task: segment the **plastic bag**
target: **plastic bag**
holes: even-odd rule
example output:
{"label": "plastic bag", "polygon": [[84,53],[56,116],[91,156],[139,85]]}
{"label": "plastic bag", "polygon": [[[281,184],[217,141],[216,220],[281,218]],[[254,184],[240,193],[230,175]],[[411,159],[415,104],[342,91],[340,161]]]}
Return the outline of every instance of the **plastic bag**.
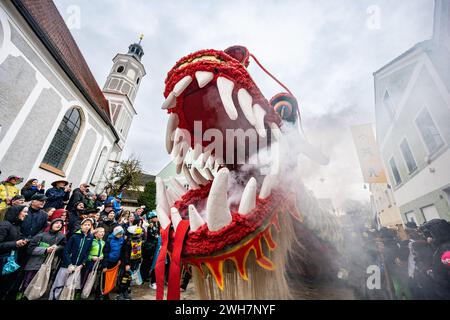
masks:
{"label": "plastic bag", "polygon": [[53,250],[46,258],[45,262],[41,266],[38,272],[31,281],[24,293],[28,300],[34,300],[38,299],[44,295],[47,289],[50,277],[52,267],[52,263],[55,255],[56,250]]}
{"label": "plastic bag", "polygon": [[142,285],[143,282],[142,279],[140,272],[140,268],[141,264],[140,263],[138,267],[131,275],[131,286]]}
{"label": "plastic bag", "polygon": [[93,268],[89,275],[82,291],[81,297],[86,300],[89,296],[95,283],[97,272],[100,264],[100,260],[97,260],[94,264]]}
{"label": "plastic bag", "polygon": [[66,281],[66,282],[65,286],[60,295],[59,300],[74,300],[75,294],[75,290],[80,288],[81,274],[81,269],[77,267],[74,272],[70,274]]}
{"label": "plastic bag", "polygon": [[15,251],[11,251],[11,253],[7,258],[7,260],[2,269],[2,275],[7,275],[13,273],[19,269],[20,267],[21,266],[16,263],[16,253]]}
{"label": "plastic bag", "polygon": [[119,268],[119,267],[121,263],[119,261],[116,266],[112,269],[108,269],[106,272],[102,272],[102,278],[104,275],[104,287],[102,291],[102,295],[106,295],[114,289],[116,285]]}

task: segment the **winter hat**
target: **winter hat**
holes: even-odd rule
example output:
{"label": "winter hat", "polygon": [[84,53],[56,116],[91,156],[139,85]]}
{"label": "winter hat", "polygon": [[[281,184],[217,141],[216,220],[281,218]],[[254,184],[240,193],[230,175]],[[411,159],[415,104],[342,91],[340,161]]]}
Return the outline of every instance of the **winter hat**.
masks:
{"label": "winter hat", "polygon": [[85,222],[90,221],[91,225],[94,225],[94,222],[92,218],[86,218],[82,220],[81,224],[82,226]]}
{"label": "winter hat", "polygon": [[157,217],[157,215],[155,211],[152,211],[148,213],[148,219],[151,219]]}
{"label": "winter hat", "polygon": [[121,233],[123,234],[124,233],[124,229],[120,226],[118,226],[114,228],[113,231],[113,235],[115,236]]}
{"label": "winter hat", "polygon": [[9,221],[11,224],[16,225],[20,225],[22,222],[23,221],[18,218],[20,213],[26,206],[20,205],[16,205],[18,206],[12,206],[8,208],[5,214],[5,221]]}
{"label": "winter hat", "polygon": [[26,198],[22,195],[18,195],[14,196],[11,200],[11,201],[15,201],[23,199],[24,201],[25,199]]}
{"label": "winter hat", "polygon": [[50,224],[50,228],[51,228],[53,224],[59,221],[62,222],[61,230],[63,228],[64,224],[64,220],[61,218],[57,218],[53,220],[52,220]]}
{"label": "winter hat", "polygon": [[417,225],[414,221],[410,221],[406,223],[405,226],[408,229],[417,229]]}
{"label": "winter hat", "polygon": [[130,234],[137,235],[138,235],[142,234],[142,228],[136,225],[134,225],[129,227],[128,226],[127,230]]}
{"label": "winter hat", "polygon": [[[56,219],[63,219],[61,218],[64,212],[65,213],[67,214],[67,210],[63,209],[57,209],[57,211],[56,209],[50,218],[50,221],[52,221]],[[67,220],[67,216],[66,214],[66,218]]]}
{"label": "winter hat", "polygon": [[450,267],[450,251],[446,251],[442,254],[441,259],[442,263],[448,267]]}

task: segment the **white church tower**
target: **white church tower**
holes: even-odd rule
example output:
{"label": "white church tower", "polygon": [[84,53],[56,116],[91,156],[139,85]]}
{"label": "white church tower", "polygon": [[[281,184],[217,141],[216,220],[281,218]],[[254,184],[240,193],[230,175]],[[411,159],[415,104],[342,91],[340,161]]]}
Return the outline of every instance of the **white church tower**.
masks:
{"label": "white church tower", "polygon": [[104,95],[109,102],[111,118],[115,128],[120,137],[119,148],[123,149],[128,133],[130,127],[134,117],[137,114],[134,108],[133,104],[142,79],[146,74],[145,68],[141,62],[141,59],[144,53],[141,43],[143,36],[141,35],[139,43],[130,44],[127,54],[117,54],[113,59],[113,66],[108,76],[105,84],[103,90]]}

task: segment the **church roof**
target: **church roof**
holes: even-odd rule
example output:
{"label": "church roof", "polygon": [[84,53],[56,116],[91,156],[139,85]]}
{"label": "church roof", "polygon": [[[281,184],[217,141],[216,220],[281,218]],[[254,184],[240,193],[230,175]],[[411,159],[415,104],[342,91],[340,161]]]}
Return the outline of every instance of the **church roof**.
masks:
{"label": "church roof", "polygon": [[14,5],[62,68],[97,112],[110,127],[118,139],[117,134],[111,122],[108,102],[95,79],[89,67],[65,22],[52,0],[13,0]]}

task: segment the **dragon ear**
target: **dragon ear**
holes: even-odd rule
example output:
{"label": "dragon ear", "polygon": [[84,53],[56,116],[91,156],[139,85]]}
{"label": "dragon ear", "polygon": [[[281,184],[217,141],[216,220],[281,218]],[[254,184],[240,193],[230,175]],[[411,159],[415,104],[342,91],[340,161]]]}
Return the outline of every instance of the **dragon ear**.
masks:
{"label": "dragon ear", "polygon": [[225,53],[237,60],[241,63],[246,67],[248,67],[249,63],[249,52],[247,48],[243,46],[235,45],[237,46],[232,46],[224,50]]}
{"label": "dragon ear", "polygon": [[270,101],[270,103],[274,109],[282,119],[282,120],[287,121],[292,123],[296,123],[298,116],[299,118],[298,103],[296,99],[292,94],[286,93],[279,93],[273,97]]}

